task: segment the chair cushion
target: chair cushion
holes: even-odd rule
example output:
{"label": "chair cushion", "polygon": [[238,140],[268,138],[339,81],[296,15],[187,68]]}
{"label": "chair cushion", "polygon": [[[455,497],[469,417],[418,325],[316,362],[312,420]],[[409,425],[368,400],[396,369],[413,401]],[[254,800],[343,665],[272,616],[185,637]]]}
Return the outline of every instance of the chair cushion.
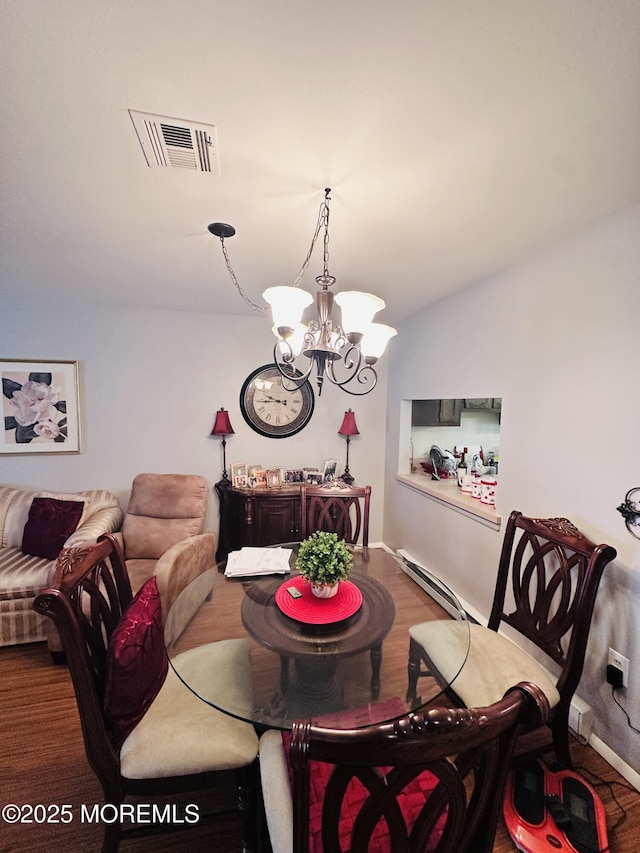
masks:
{"label": "chair cushion", "polygon": [[[170,666],[162,688],[144,716],[123,743],[120,754],[122,776],[131,779],[155,778],[243,767],[254,762],[258,749],[258,738],[252,725],[222,712],[206,702],[188,688]],[[214,701],[217,693],[225,695],[239,710],[244,708],[248,718],[253,707],[253,693],[249,655],[249,642],[243,638],[213,642],[182,653],[174,659],[176,667],[192,687],[202,684],[201,693]]]}
{"label": "chair cushion", "polygon": [[158,694],[166,678],[168,667],[168,661],[164,645],[160,598],[154,576],[148,580],[135,596],[110,638],[107,661],[104,706],[109,730],[115,747],[118,748],[142,718]]}
{"label": "chair cushion", "polygon": [[24,529],[21,548],[24,553],[52,560],[56,559],[66,540],[77,527],[84,510],[84,502],[76,500],[62,500],[49,497],[35,497],[32,502]]}
{"label": "chair cushion", "polygon": [[[558,704],[560,697],[555,684],[544,669],[526,652],[507,637],[480,625],[452,620],[437,620],[410,627],[410,636],[424,648],[429,660],[437,669],[467,707],[484,707],[499,701],[511,687],[521,681],[532,681],[543,690],[552,709]],[[464,654],[464,646],[467,642],[467,630],[470,637],[469,651],[463,667],[457,675],[453,667],[457,667]]]}
{"label": "chair cushion", "polygon": [[[270,731],[264,734],[260,742],[260,760],[269,832],[274,853],[292,850],[293,816],[290,781],[289,756],[291,733]],[[310,761],[309,844],[310,853],[323,853],[321,826],[323,797],[334,765],[324,762]],[[398,796],[397,800],[408,827],[412,826],[420,810],[437,784],[437,779],[430,771],[426,770],[408,783]],[[351,833],[354,821],[367,794],[367,790],[359,780],[353,778],[348,785],[342,802],[339,823],[339,838],[341,849],[349,851]],[[384,853],[390,849],[387,823],[382,819],[376,826],[368,849],[369,853]],[[426,851],[433,850],[441,836],[446,818],[446,811],[438,820]],[[384,776],[390,768],[377,768]]]}

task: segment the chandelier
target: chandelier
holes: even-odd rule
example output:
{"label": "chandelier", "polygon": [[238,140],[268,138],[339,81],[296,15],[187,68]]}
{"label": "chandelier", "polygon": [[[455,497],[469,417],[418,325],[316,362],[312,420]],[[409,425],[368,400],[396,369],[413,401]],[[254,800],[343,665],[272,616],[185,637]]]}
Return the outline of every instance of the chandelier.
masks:
{"label": "chandelier", "polygon": [[[360,396],[371,392],[377,383],[377,375],[374,366],[383,353],[390,338],[396,334],[396,330],[385,324],[373,322],[374,315],[385,307],[385,302],[373,294],[356,291],[333,293],[332,288],[337,279],[329,273],[329,221],[331,188],[325,188],[325,197],[320,206],[316,228],[308,253],[292,286],[278,286],[267,288],[262,295],[270,307],[272,315],[272,330],[276,338],[273,360],[283,377],[283,386],[288,390],[295,390],[311,379],[314,368],[319,396],[325,379],[350,394]],[[315,300],[312,295],[299,287],[312,255],[317,239],[323,231],[323,273],[315,278],[319,289],[315,295],[316,317],[303,324],[302,313]],[[268,310],[257,305],[248,298],[238,283],[227,254],[224,239],[235,234],[235,228],[224,223],[211,223],[207,229],[220,239],[227,270],[240,295],[253,310],[264,313]],[[333,315],[336,303],[341,310],[341,323],[336,322]]]}

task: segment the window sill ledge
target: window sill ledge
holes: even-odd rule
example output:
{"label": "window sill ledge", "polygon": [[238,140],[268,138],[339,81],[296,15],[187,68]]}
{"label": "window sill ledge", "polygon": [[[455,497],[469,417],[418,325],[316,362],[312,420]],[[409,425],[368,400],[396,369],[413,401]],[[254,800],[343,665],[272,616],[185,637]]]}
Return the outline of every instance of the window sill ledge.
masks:
{"label": "window sill ledge", "polygon": [[471,497],[468,493],[462,492],[453,480],[445,480],[435,481],[422,474],[412,474],[402,475],[398,474],[395,479],[400,484],[422,494],[426,497],[448,507],[461,514],[496,530],[500,529],[501,519],[494,507],[482,503],[477,499]]}

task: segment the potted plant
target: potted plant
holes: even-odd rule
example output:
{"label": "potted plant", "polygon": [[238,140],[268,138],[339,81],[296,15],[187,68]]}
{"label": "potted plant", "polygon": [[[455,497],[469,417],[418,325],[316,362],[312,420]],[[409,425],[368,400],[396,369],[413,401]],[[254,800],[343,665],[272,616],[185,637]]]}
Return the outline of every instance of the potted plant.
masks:
{"label": "potted plant", "polygon": [[337,534],[321,531],[317,531],[302,542],[299,549],[296,561],[296,567],[304,578],[311,583],[313,594],[319,597],[328,598],[336,594],[338,590],[339,582],[348,578],[353,562],[353,556],[344,540],[339,539]]}

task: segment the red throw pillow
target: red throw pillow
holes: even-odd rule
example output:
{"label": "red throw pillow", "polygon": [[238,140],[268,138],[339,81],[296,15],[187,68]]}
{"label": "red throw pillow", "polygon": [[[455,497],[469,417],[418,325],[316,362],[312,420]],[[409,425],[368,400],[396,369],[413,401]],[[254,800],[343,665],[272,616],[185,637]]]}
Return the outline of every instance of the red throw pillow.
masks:
{"label": "red throw pillow", "polygon": [[154,576],[148,580],[135,596],[110,638],[107,660],[104,705],[107,721],[114,747],[118,750],[126,738],[140,721],[156,697],[164,682],[168,669],[168,660],[164,644],[161,614],[161,602]]}
{"label": "red throw pillow", "polygon": [[57,558],[67,539],[75,530],[82,515],[84,505],[84,501],[72,501],[41,497],[35,497],[32,502],[29,512],[28,519],[24,529],[21,549],[23,553],[41,557],[53,560]]}

